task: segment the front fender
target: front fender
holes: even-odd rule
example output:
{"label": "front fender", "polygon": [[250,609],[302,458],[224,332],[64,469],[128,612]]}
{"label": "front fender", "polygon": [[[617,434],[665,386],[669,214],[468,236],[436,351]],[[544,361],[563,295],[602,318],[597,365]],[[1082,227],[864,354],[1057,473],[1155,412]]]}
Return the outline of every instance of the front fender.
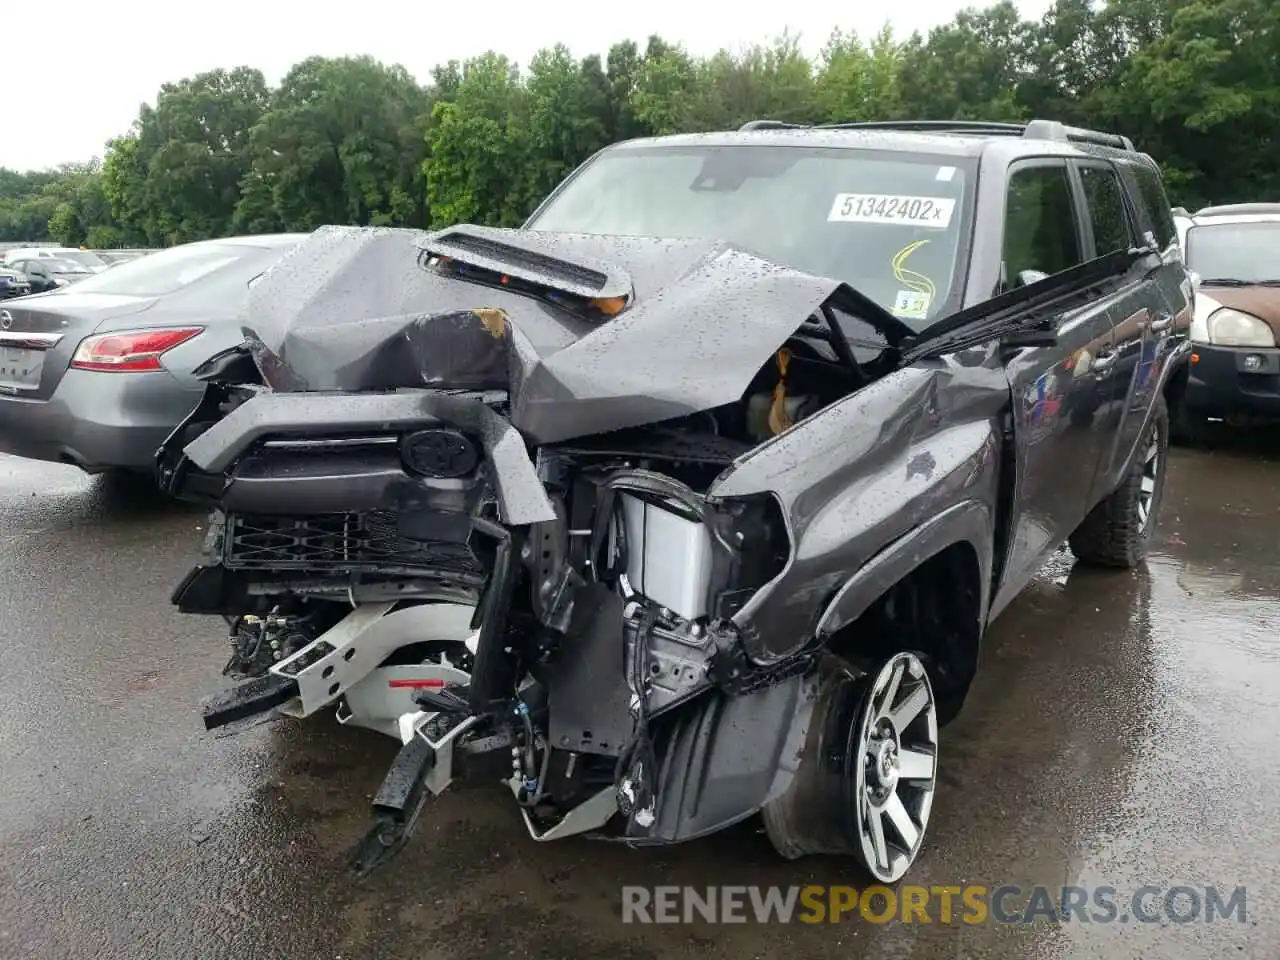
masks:
{"label": "front fender", "polygon": [[[1009,406],[1009,386],[995,352],[970,352],[969,357],[926,361],[898,370],[799,424],[741,458],[708,492],[715,499],[770,492],[781,503],[793,551],[784,569],[734,616],[748,656],[762,666],[787,658],[813,641],[821,627],[829,630],[840,612],[855,608],[863,594],[909,556],[919,555],[936,541],[940,550],[947,535],[971,541],[983,568],[985,593],[991,565],[992,537],[998,490],[1002,420]],[[858,577],[874,561],[885,564],[882,573],[873,569]],[[841,605],[828,615],[828,609],[842,593]]]}
{"label": "front fender", "polygon": [[888,546],[850,577],[826,606],[819,620],[818,633],[824,640],[859,618],[876,599],[926,561],[950,547],[965,543],[973,549],[980,573],[981,599],[980,612],[987,609],[990,594],[994,515],[988,504],[975,500],[968,500],[954,505]]}

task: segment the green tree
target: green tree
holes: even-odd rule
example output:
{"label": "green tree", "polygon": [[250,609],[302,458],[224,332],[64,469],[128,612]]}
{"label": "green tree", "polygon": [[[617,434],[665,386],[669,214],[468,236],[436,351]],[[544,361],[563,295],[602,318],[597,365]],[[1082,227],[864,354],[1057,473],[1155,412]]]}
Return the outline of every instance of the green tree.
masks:
{"label": "green tree", "polygon": [[518,224],[530,211],[533,200],[528,191],[529,180],[521,173],[530,158],[528,92],[520,81],[518,67],[505,57],[491,52],[465,62],[452,97],[435,102],[426,135],[427,156],[423,167],[433,224],[447,224],[466,221],[490,225]]}
{"label": "green tree", "polygon": [[690,130],[735,129],[749,120],[765,118],[802,123],[817,119],[813,65],[800,49],[797,37],[784,34],[768,46],[753,46],[736,55],[724,49],[698,65],[695,73],[696,93],[687,101],[683,127]]}
{"label": "green tree", "polygon": [[562,44],[539,52],[532,59],[526,84],[528,161],[521,172],[519,193],[534,200],[544,196],[576,165],[610,141],[611,104],[609,87],[598,58],[592,57],[579,64]]}
{"label": "green tree", "polygon": [[162,86],[154,106],[144,105],[131,133],[111,143],[106,161],[107,194],[116,218],[136,229],[152,243],[175,243],[227,234],[239,196],[239,183],[250,167],[250,132],[268,106],[270,94],[261,71],[241,66],[231,70],[214,70]]}
{"label": "green tree", "polygon": [[420,169],[423,156],[421,131],[426,105],[424,92],[402,66],[386,66],[368,57],[326,58],[314,57],[297,64],[285,77],[269,109],[252,129],[252,162],[238,182],[242,196],[235,223],[242,228],[308,230],[324,224],[395,225],[425,225],[426,215]]}
{"label": "green tree", "polygon": [[868,44],[864,44],[856,33],[837,30],[832,35],[820,54],[820,67],[816,80],[815,101],[819,113],[826,122],[864,122],[879,119],[899,118],[903,111],[900,86],[902,51],[887,25]]}
{"label": "green tree", "polygon": [[697,129],[691,111],[698,89],[698,63],[680,47],[671,45],[656,35],[650,37],[638,69],[631,98],[631,109],[635,119],[654,135],[664,135]]}
{"label": "green tree", "polygon": [[903,111],[910,117],[925,119],[977,119],[997,121],[1014,121],[1023,118],[1024,110],[1018,96],[1020,87],[1029,74],[1028,56],[1032,39],[1032,24],[1022,20],[1012,0],[1004,0],[983,10],[969,9],[960,12],[952,23],[930,31],[926,42],[916,33],[905,43],[902,53],[900,84]]}
{"label": "green tree", "polygon": [[890,118],[1020,120],[1040,117],[1123,132],[1161,162],[1176,203],[1253,199],[1280,194],[1280,163],[1273,145],[1280,122],[1280,5],[1271,0],[1055,0],[1038,21],[1023,20],[1012,0],[961,11],[948,23],[900,42],[887,26],[870,38],[836,29],[813,63],[788,34],[769,44],[699,58],[657,36],[614,44],[605,57],[576,58],[561,44],[537,53],[525,74],[499,53],[436,65],[423,88],[402,70],[366,58],[312,59],[297,64],[274,93],[251,68],[213,71],[163,87],[130,130],[111,143],[103,164],[30,173],[0,170],[0,237],[99,243],[168,243],[237,231],[308,229],[323,223],[428,225],[464,221],[515,225],[574,167],[607,143],[635,137],[731,128],[756,117],[799,122],[848,122]]}

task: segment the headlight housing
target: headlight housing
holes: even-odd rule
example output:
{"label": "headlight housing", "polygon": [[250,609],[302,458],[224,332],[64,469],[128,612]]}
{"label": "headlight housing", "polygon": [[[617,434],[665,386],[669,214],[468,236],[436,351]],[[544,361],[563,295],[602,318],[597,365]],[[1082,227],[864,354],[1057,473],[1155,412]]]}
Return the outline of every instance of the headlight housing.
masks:
{"label": "headlight housing", "polygon": [[1275,335],[1271,327],[1260,318],[1244,312],[1224,307],[1213,312],[1208,318],[1207,327],[1209,342],[1215,345],[1245,347],[1276,347]]}

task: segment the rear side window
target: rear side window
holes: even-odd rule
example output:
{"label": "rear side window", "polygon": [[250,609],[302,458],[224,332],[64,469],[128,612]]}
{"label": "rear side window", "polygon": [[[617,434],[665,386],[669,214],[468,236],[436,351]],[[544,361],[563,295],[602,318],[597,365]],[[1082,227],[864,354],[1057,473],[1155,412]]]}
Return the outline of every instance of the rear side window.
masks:
{"label": "rear side window", "polygon": [[1006,288],[1018,285],[1020,272],[1033,271],[1051,275],[1070,269],[1083,261],[1074,202],[1067,167],[1064,163],[1016,167],[1010,177],[1007,196],[1003,244]]}
{"label": "rear side window", "polygon": [[1115,171],[1108,167],[1087,165],[1079,168],[1094,239],[1095,257],[1121,250],[1126,250],[1135,245],[1126,212],[1121,185]]}
{"label": "rear side window", "polygon": [[1148,219],[1151,221],[1157,242],[1162,249],[1174,242],[1177,233],[1170,203],[1160,174],[1153,165],[1146,163],[1133,163],[1130,168],[1138,186]]}

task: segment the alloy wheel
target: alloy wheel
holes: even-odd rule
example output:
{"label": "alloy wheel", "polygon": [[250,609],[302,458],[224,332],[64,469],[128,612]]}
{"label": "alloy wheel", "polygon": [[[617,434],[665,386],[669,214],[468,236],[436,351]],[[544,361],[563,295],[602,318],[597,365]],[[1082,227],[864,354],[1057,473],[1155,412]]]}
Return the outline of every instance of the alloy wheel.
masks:
{"label": "alloy wheel", "polygon": [[902,651],[885,662],[871,680],[853,735],[856,740],[850,753],[857,758],[855,777],[856,824],[863,866],[879,881],[890,884],[900,879],[914,862],[922,846],[936,785],[938,729],[936,703],[925,667],[916,655]]}
{"label": "alloy wheel", "polygon": [[1156,429],[1152,429],[1147,448],[1144,454],[1138,499],[1138,512],[1140,531],[1145,533],[1150,524],[1160,478],[1160,472],[1163,467],[1163,458],[1160,451],[1159,435]]}

